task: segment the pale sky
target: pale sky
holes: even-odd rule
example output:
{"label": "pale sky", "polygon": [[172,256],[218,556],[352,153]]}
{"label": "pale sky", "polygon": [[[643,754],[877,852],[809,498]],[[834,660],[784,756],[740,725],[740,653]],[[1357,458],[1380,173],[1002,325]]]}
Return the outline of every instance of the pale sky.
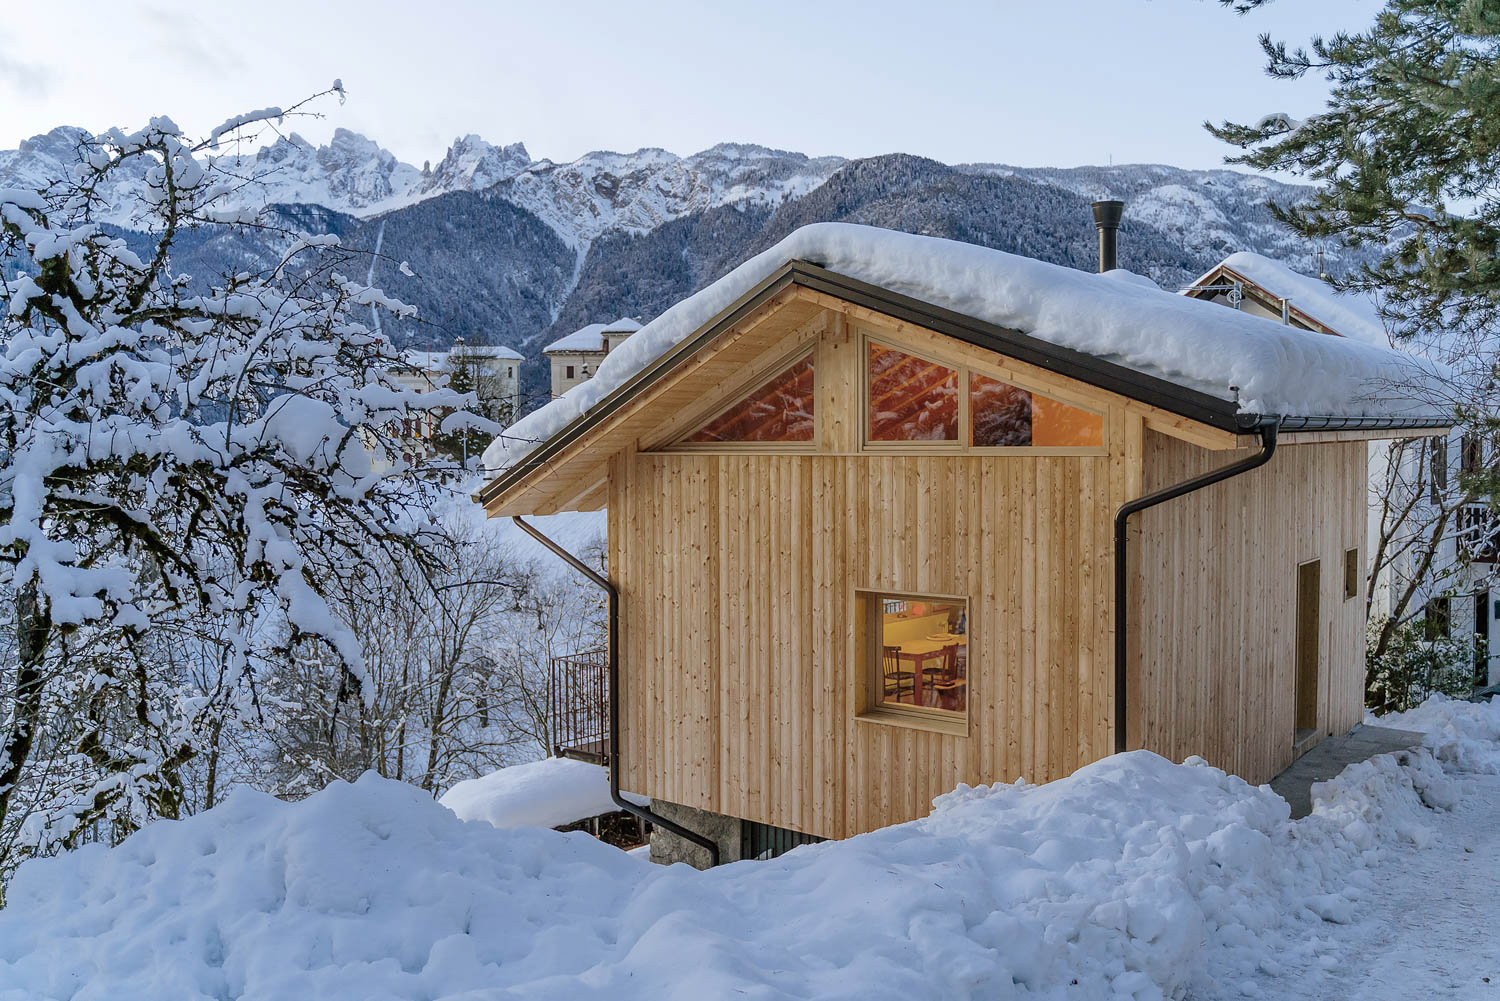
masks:
{"label": "pale sky", "polygon": [[992,161],[1027,166],[1144,162],[1211,168],[1225,150],[1200,128],[1203,118],[1253,119],[1279,109],[1300,117],[1323,103],[1322,80],[1293,84],[1266,79],[1256,37],[1261,31],[1302,44],[1311,34],[1367,26],[1380,6],[1373,0],[1284,0],[1243,18],[1208,0],[1025,0],[1006,2],[772,2],[748,3],[426,0],[255,0],[251,2],[80,0],[12,1],[0,22],[0,149],[57,125],[135,126],[164,113],[196,135],[238,112],[293,102],[342,78],[349,100],[320,102],[325,117],[286,125],[320,143],[339,125],[363,133],[409,162],[437,161],[453,138],[472,131],[495,143],[524,141],[533,157],[567,161],[591,150],[659,146],[684,155],[722,141],[742,141],[804,152],[858,157],[900,151],[953,162]]}

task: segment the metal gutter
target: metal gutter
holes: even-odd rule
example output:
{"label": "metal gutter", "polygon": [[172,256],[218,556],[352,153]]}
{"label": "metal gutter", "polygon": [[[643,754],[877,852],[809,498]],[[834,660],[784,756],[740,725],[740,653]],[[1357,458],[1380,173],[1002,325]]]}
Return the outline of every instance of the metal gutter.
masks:
{"label": "metal gutter", "polygon": [[1419,418],[1397,417],[1287,416],[1276,417],[1282,431],[1413,429],[1424,428],[1448,428],[1454,426],[1454,417],[1423,417]]}
{"label": "metal gutter", "polygon": [[1254,455],[1127,502],[1121,505],[1115,517],[1114,554],[1114,625],[1115,752],[1120,753],[1129,749],[1126,732],[1128,717],[1127,691],[1128,677],[1128,568],[1127,564],[1128,520],[1131,515],[1184,495],[1250,471],[1269,462],[1276,452],[1278,431],[1281,425],[1280,418],[1266,418],[1253,429],[1261,438],[1262,449]]}
{"label": "metal gutter", "polygon": [[618,769],[619,757],[619,670],[618,647],[619,603],[618,589],[608,578],[595,571],[580,559],[517,515],[511,519],[525,532],[607,593],[609,604],[608,651],[609,711],[608,768],[610,798],[617,807],[705,849],[709,855],[711,868],[720,864],[719,846],[711,840],[626,799],[620,794]]}

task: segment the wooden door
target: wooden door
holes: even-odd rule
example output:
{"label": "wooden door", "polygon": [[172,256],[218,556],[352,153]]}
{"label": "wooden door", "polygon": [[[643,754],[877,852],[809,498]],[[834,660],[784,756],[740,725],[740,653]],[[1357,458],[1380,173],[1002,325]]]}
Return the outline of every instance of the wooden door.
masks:
{"label": "wooden door", "polygon": [[1295,726],[1294,741],[1300,750],[1320,730],[1319,697],[1321,686],[1321,622],[1320,607],[1321,573],[1320,561],[1314,560],[1298,565],[1297,594],[1295,706]]}

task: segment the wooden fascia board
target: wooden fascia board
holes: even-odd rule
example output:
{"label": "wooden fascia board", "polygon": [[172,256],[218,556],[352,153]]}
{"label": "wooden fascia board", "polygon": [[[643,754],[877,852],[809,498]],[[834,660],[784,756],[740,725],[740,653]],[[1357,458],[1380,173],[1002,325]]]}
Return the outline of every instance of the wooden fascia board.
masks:
{"label": "wooden fascia board", "polygon": [[[477,496],[489,516],[528,512],[514,510],[517,500],[545,495],[543,488],[547,480],[593,451],[597,464],[604,465],[616,449],[600,448],[601,442],[618,432],[623,417],[639,412],[653,397],[693,374],[711,357],[701,350],[731,330],[752,330],[797,295],[790,281],[789,268],[782,269],[727,309],[717,319],[642,370],[556,434],[514,468],[489,483]],[[634,434],[624,435],[633,446]]]}

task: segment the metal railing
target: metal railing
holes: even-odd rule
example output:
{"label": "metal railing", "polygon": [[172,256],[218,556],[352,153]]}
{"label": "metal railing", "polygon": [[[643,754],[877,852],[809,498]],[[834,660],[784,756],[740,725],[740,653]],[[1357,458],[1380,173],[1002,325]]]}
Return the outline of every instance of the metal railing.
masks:
{"label": "metal railing", "polygon": [[602,648],[551,658],[549,678],[549,711],[554,756],[577,758],[608,765],[609,715],[608,650]]}

